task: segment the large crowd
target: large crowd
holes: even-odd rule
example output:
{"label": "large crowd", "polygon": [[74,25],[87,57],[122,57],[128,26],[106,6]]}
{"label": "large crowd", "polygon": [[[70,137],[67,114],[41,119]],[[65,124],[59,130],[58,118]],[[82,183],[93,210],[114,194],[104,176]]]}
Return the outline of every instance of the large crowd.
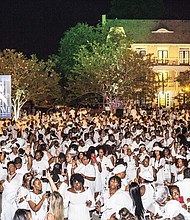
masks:
{"label": "large crowd", "polygon": [[64,108],[55,112],[43,113],[39,111],[34,114],[23,114],[21,119],[16,122],[12,120],[1,120],[0,141],[0,190],[2,198],[2,205],[1,220],[45,220],[59,220],[63,219],[74,220],[89,220],[95,217],[103,220],[130,219],[146,220],[153,219],[190,219],[190,116],[188,110],[170,109],[166,110],[161,108],[148,110],[138,109],[132,106],[120,117],[105,111],[94,114],[87,109]]}

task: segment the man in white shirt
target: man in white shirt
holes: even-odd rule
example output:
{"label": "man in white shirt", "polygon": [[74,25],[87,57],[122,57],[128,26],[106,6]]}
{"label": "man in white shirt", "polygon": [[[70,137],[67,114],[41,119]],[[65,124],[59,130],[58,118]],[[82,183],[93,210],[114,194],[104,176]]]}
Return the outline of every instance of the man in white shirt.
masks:
{"label": "man in white shirt", "polygon": [[[178,181],[174,184],[177,185],[179,187],[180,191],[180,195],[183,196],[184,200],[184,201],[188,206],[188,201],[190,201],[190,168],[186,168],[184,171],[184,179],[182,181]],[[190,204],[189,205],[190,207]]]}

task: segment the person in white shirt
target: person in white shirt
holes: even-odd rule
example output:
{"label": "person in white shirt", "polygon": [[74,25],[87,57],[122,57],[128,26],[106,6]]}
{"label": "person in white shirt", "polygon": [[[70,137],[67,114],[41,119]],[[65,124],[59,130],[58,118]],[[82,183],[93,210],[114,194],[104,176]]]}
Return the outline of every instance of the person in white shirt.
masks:
{"label": "person in white shirt", "polygon": [[102,171],[100,175],[101,175],[102,186],[103,188],[106,187],[107,182],[109,174],[113,169],[114,167],[110,159],[105,156],[106,152],[106,151],[105,147],[101,146],[98,149],[98,154],[97,161],[101,163]]}
{"label": "person in white shirt", "polygon": [[8,138],[8,134],[6,130],[3,130],[3,133],[0,137],[0,142],[4,140],[5,142]]}
{"label": "person in white shirt", "polygon": [[25,144],[26,144],[26,140],[23,138],[22,137],[21,132],[19,131],[17,132],[17,136],[16,143],[18,143],[20,147],[20,148],[24,148]]}
{"label": "person in white shirt", "polygon": [[22,184],[22,175],[16,173],[16,169],[15,165],[13,161],[9,161],[7,165],[7,178],[0,182],[0,192],[2,192],[2,207],[1,220],[9,220],[13,218],[14,214],[17,209],[16,198],[17,191],[18,189]]}
{"label": "person in white shirt", "polygon": [[17,191],[17,199],[16,197],[17,203],[17,208],[20,209],[29,209],[29,206],[27,201],[26,200],[27,196],[29,193],[31,189],[30,183],[32,179],[32,174],[30,173],[25,173],[23,177],[23,179],[22,186],[19,187]]}
{"label": "person in white shirt", "polygon": [[16,143],[11,146],[12,150],[12,151],[9,155],[10,160],[12,161],[17,157],[19,156],[19,152],[18,151],[19,145]]}
{"label": "person in white shirt", "polygon": [[90,138],[90,134],[88,133],[84,133],[84,141],[87,151],[89,148],[89,147],[93,146],[94,143],[93,142]]}
{"label": "person in white shirt", "polygon": [[77,166],[72,168],[71,172],[72,174],[76,173],[80,173],[84,178],[85,179],[84,186],[89,188],[94,196],[95,190],[95,183],[96,175],[94,166],[90,163],[90,158],[88,154],[86,153],[85,152],[82,159],[82,163]]}
{"label": "person in white shirt", "polygon": [[178,181],[174,184],[177,185],[179,187],[181,196],[183,196],[185,204],[190,207],[190,186],[189,188],[190,184],[190,168],[186,168],[184,171],[184,179],[182,181]]}
{"label": "person in white shirt", "polygon": [[32,164],[32,157],[29,155],[27,155],[27,161],[25,161],[25,158],[17,157],[14,159],[14,161],[16,169],[16,173],[22,174],[23,175],[31,170]]}
{"label": "person in white shirt", "polygon": [[169,131],[168,131],[166,132],[165,133],[165,137],[159,142],[161,142],[163,147],[171,147],[173,144],[175,140],[171,137],[170,138]]}
{"label": "person in white shirt", "polygon": [[47,161],[43,159],[43,152],[39,150],[36,150],[35,153],[35,157],[34,157],[35,159],[33,161],[32,168],[33,172],[40,176],[42,176],[42,170],[47,170],[49,167],[49,165]]}
{"label": "person in white shirt", "polygon": [[33,191],[29,192],[29,193],[27,196],[26,201],[28,202],[30,209],[32,213],[32,219],[34,220],[45,219],[45,217],[47,213],[47,209],[48,201],[47,203],[48,194],[42,192],[42,183],[40,179],[38,178],[34,178],[36,179],[32,179],[32,183],[31,184],[33,188]]}
{"label": "person in white shirt", "polygon": [[102,212],[102,215],[101,220],[105,220],[110,219],[110,218],[113,213],[116,213],[116,217],[120,216],[119,215],[119,211],[121,208],[126,207],[131,211],[133,210],[133,203],[131,198],[128,192],[121,190],[121,179],[117,176],[113,176],[109,179],[108,188],[109,189],[104,190],[100,196],[98,197],[97,198],[97,206],[96,210],[99,212]]}

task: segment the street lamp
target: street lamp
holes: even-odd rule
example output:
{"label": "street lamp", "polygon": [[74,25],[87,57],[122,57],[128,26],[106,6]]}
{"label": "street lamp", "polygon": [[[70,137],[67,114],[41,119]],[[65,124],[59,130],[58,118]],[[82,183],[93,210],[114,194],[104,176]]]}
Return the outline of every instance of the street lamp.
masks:
{"label": "street lamp", "polygon": [[186,104],[186,98],[189,91],[189,87],[186,86],[183,90],[184,94],[183,99],[183,104]]}

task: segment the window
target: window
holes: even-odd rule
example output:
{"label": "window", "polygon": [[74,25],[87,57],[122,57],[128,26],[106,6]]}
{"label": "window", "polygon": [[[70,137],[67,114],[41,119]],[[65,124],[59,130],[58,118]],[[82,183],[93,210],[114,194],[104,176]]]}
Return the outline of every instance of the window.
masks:
{"label": "window", "polygon": [[146,49],[144,48],[136,48],[136,52],[141,55],[145,56],[146,54]]}
{"label": "window", "polygon": [[168,50],[158,50],[158,63],[161,64],[167,64],[168,62]]}
{"label": "window", "polygon": [[170,92],[161,92],[163,91],[159,92],[158,96],[159,98],[158,97],[159,106],[166,107],[170,107]]}
{"label": "window", "polygon": [[166,106],[169,107],[170,105],[170,93],[168,91],[166,94]]}
{"label": "window", "polygon": [[165,71],[161,71],[163,72],[158,72],[158,80],[162,85],[163,86],[165,87],[168,86],[169,81],[168,83],[169,79],[169,72]]}
{"label": "window", "polygon": [[179,60],[180,64],[188,65],[189,63],[189,48],[180,48],[179,55]]}

